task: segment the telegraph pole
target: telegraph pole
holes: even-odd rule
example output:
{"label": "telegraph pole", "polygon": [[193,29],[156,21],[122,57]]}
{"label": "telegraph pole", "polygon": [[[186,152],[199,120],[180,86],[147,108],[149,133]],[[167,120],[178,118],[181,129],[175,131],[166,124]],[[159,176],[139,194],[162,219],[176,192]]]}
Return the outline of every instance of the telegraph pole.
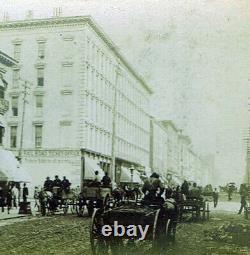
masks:
{"label": "telegraph pole", "polygon": [[30,87],[28,85],[28,81],[24,81],[24,86],[23,84],[24,89],[23,94],[23,105],[22,109],[21,126],[20,141],[20,145],[18,155],[19,160],[21,163],[22,157],[23,140],[24,121],[25,117],[26,102],[27,103],[29,102],[26,99],[27,95],[29,95],[28,91],[27,91]]}
{"label": "telegraph pole", "polygon": [[116,150],[116,129],[117,111],[117,93],[119,76],[121,73],[121,71],[119,65],[118,65],[116,70],[115,85],[114,90],[113,109],[112,127],[112,138],[111,157],[111,171],[110,175],[112,182],[115,182],[115,168]]}

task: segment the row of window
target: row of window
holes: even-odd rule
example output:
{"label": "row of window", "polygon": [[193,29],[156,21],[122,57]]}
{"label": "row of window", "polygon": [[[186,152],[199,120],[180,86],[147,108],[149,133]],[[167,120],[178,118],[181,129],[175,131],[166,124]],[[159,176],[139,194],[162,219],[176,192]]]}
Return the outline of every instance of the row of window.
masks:
{"label": "row of window", "polygon": [[[19,96],[12,96],[11,99],[11,110],[12,116],[16,117],[19,116]],[[36,95],[35,97],[35,101],[36,113],[38,114],[42,114],[43,102],[43,95]]]}
{"label": "row of window", "polygon": [[[37,67],[37,81],[36,85],[39,87],[43,87],[44,85],[44,68],[43,66],[41,67]],[[13,72],[13,87],[18,87],[20,79],[20,69],[14,69]]]}
{"label": "row of window", "polygon": [[[69,36],[65,37],[63,37],[63,43],[61,46],[63,47],[64,51],[64,56],[66,59],[71,58],[74,56],[75,43],[73,39],[73,37]],[[41,38],[37,40],[37,56],[39,60],[43,60],[45,58],[46,48],[46,40],[45,38]],[[14,46],[13,53],[14,58],[19,61],[21,60],[22,45],[22,41],[21,41],[17,39],[13,42]]]}
{"label": "row of window", "polygon": [[93,42],[88,38],[87,37],[87,41],[86,54],[87,62],[95,67],[99,72],[100,73],[102,73],[106,79],[114,83],[115,79],[116,64],[114,63],[113,62],[109,56],[105,53]]}
{"label": "row of window", "polygon": [[117,156],[131,161],[138,162],[143,165],[148,165],[149,152],[142,148],[140,148],[137,146],[131,144],[126,141],[123,140],[118,138],[116,148],[117,152]]}
{"label": "row of window", "polygon": [[111,107],[105,104],[98,100],[94,97],[88,94],[86,97],[86,116],[87,120],[93,123],[94,123],[98,124],[96,125],[102,128],[110,131],[112,128],[112,120],[113,116]]}
{"label": "row of window", "polygon": [[120,115],[118,115],[117,122],[117,135],[119,136],[130,143],[133,144],[140,146],[142,148],[149,148],[149,140],[148,133],[134,125],[130,122],[129,122]]}
{"label": "row of window", "polygon": [[126,118],[131,121],[138,126],[144,129],[145,130],[149,130],[149,117],[144,113],[146,112],[142,111],[138,108],[129,100],[125,97],[123,97],[121,93],[118,93],[117,96],[117,111],[121,114],[125,116],[125,118]]}
{"label": "row of window", "polygon": [[[87,64],[89,67],[89,64],[93,65],[96,70],[100,73],[108,80],[112,83],[116,82],[115,81],[116,73],[116,64],[112,62],[108,54],[103,51],[97,44],[88,37],[87,40],[87,46],[86,50],[87,54]],[[137,104],[140,108],[144,109],[149,104],[148,100],[138,88],[138,87],[142,86],[134,77],[130,78],[122,72],[122,75],[119,75],[118,84],[118,89],[127,97]]]}
{"label": "row of window", "polygon": [[98,129],[96,126],[91,125],[88,123],[87,122],[85,127],[86,129],[86,147],[91,150],[93,151],[97,151],[101,153],[106,155],[110,155],[111,153],[111,136],[110,132],[106,132],[108,131]]}
{"label": "row of window", "polygon": [[[41,148],[42,146],[42,134],[43,126],[39,124],[34,126],[34,144],[35,148]],[[10,126],[10,147],[14,149],[18,147],[17,142],[17,138],[18,126],[16,125],[12,125],[14,126]]]}

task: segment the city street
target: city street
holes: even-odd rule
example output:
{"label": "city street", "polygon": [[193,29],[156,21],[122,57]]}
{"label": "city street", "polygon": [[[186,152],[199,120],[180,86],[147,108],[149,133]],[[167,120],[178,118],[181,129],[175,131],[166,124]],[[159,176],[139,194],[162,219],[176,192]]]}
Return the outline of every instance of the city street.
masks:
{"label": "city street", "polygon": [[[89,230],[90,220],[87,216],[80,218],[74,215],[57,215],[49,217],[32,216],[25,218],[4,220],[0,221],[1,230],[0,237],[1,244],[0,249],[0,254],[18,254],[22,255],[31,254],[87,254],[91,254],[89,235]],[[214,209],[210,204],[211,209],[210,220],[205,222],[192,222],[188,220],[184,223],[178,224],[176,239],[175,243],[170,243],[162,254],[178,255],[185,254],[206,254],[210,255],[214,254],[250,254],[249,238],[250,232],[250,220],[245,220],[243,215],[237,215],[237,210],[239,206],[239,202],[232,201],[224,201],[218,204],[218,208]],[[148,241],[141,241],[137,246],[127,249],[128,254],[148,254],[151,248]]]}

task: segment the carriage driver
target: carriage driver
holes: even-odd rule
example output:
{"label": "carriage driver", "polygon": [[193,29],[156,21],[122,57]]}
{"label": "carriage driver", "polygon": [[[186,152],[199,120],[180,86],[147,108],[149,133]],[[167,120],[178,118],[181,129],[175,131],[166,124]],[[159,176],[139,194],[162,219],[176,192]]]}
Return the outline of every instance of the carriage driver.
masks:
{"label": "carriage driver", "polygon": [[164,187],[160,179],[158,174],[154,172],[150,177],[150,179],[145,182],[142,188],[142,192],[145,194],[144,199],[144,203],[149,204],[162,204],[164,203],[164,199],[160,196],[162,195],[164,191]]}
{"label": "carriage driver", "polygon": [[49,179],[51,178],[49,177],[47,177],[44,183],[44,191],[48,191],[52,192],[53,186],[53,181]]}
{"label": "carriage driver", "polygon": [[65,177],[67,176],[63,176],[63,180],[61,181],[61,185],[62,189],[65,193],[69,193],[70,189],[71,182],[70,184],[69,180]]}

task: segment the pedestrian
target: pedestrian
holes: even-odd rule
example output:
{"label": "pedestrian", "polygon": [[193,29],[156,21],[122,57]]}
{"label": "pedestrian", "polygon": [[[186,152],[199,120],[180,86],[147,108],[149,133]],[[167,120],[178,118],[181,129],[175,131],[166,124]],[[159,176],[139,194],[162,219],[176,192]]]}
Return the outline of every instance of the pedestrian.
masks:
{"label": "pedestrian", "polygon": [[40,209],[39,206],[39,188],[36,186],[35,185],[34,192],[34,197],[35,203],[34,208],[36,208],[37,206],[38,213]]}
{"label": "pedestrian", "polygon": [[67,176],[63,176],[63,180],[61,182],[61,187],[63,191],[67,194],[68,194],[70,190],[70,186],[71,184],[67,178],[65,177]]}
{"label": "pedestrian", "polygon": [[0,186],[0,207],[2,208],[2,212],[4,212],[5,201],[5,197],[3,188]]}
{"label": "pedestrian", "polygon": [[9,187],[6,195],[6,199],[7,211],[9,215],[10,210],[12,207],[12,192],[11,187]]}
{"label": "pedestrian", "polygon": [[213,195],[212,193],[213,198],[214,208],[216,208],[218,203],[219,196],[219,192],[218,192],[217,188],[214,188]]}
{"label": "pedestrian", "polygon": [[245,210],[247,205],[247,203],[246,198],[248,193],[247,189],[245,185],[242,185],[240,190],[241,202],[240,200],[241,206],[239,210],[238,214],[241,214],[243,209]]}
{"label": "pedestrian", "polygon": [[23,186],[22,195],[24,204],[25,203],[27,202],[28,195],[29,193],[28,194],[28,189],[26,185],[26,183],[24,183]]}
{"label": "pedestrian", "polygon": [[181,190],[182,194],[183,194],[187,197],[189,193],[189,185],[187,181],[185,179],[183,183],[181,186]]}
{"label": "pedestrian", "polygon": [[18,190],[15,184],[12,189],[12,193],[13,207],[17,208],[18,203],[20,202],[20,195],[19,188]]}

